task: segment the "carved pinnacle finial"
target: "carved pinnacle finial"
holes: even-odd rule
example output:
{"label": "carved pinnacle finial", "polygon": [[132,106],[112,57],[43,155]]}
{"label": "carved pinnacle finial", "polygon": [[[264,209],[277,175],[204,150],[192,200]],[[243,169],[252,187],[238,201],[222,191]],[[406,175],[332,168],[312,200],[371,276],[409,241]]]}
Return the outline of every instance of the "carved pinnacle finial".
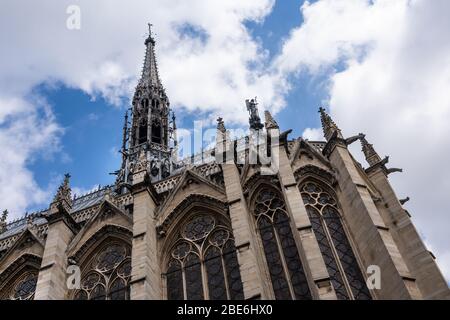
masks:
{"label": "carved pinnacle finial", "polygon": [[0,219],[0,222],[6,222],[8,216],[8,212],[9,213],[7,209],[5,209],[2,213],[2,215]]}
{"label": "carved pinnacle finial", "polygon": [[0,233],[2,233],[6,231],[6,227],[7,225],[6,221],[8,214],[8,210],[4,210],[0,218]]}
{"label": "carved pinnacle finial", "polygon": [[279,129],[279,127],[277,123],[268,110],[267,110],[264,112],[265,116],[265,125],[266,129]]}
{"label": "carved pinnacle finial", "polygon": [[34,226],[33,220],[33,216],[32,215],[28,215],[30,216],[27,216],[27,227],[29,228],[33,228]]}
{"label": "carved pinnacle finial", "polygon": [[224,118],[219,117],[217,120],[217,130],[218,130],[223,133],[226,133],[226,130],[225,125],[223,119]]}
{"label": "carved pinnacle finial", "polygon": [[380,157],[373,147],[373,145],[368,142],[365,137],[366,136],[361,133],[360,134],[360,140],[362,147],[362,152],[364,153],[366,160],[370,166],[372,166],[381,161]]}
{"label": "carved pinnacle finial", "polygon": [[337,132],[337,136],[341,138],[342,138],[342,135],[340,130],[330,116],[326,113],[324,108],[320,106],[319,111],[319,112],[321,116],[321,122],[324,135],[325,139],[328,140],[332,137],[335,132]]}
{"label": "carved pinnacle finial", "polygon": [[53,204],[66,206],[66,210],[70,209],[72,205],[72,201],[70,183],[70,177],[71,177],[69,173],[64,174],[64,180],[63,182],[58,189],[53,201]]}

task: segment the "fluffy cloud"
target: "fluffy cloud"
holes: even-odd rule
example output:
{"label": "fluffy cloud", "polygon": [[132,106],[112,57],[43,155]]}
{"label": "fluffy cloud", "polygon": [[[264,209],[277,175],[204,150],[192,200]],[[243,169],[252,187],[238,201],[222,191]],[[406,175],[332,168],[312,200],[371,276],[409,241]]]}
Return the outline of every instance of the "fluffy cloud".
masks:
{"label": "fluffy cloud", "polygon": [[[77,1],[65,0],[56,2],[49,0],[32,1],[16,0],[2,4],[0,28],[15,32],[1,32],[0,38],[1,43],[9,43],[2,50],[0,87],[19,92],[26,92],[31,87],[44,81],[62,82],[68,86],[81,89],[94,96],[101,96],[118,105],[123,97],[130,96],[141,69],[144,56],[144,35],[147,31],[146,21],[153,22],[157,41],[157,53],[161,77],[175,108],[183,107],[190,111],[221,113],[227,121],[242,122],[246,116],[243,99],[258,94],[262,101],[279,109],[283,102],[273,79],[263,68],[267,58],[265,51],[250,35],[244,25],[244,21],[261,21],[271,10],[274,0],[220,1],[159,1],[139,0],[128,2],[120,0]],[[79,6],[81,14],[81,30],[70,30],[66,27],[67,9],[72,4]]]}
{"label": "fluffy cloud", "polygon": [[[35,183],[32,172],[27,167],[36,156],[49,157],[59,149],[58,135],[63,131],[55,122],[48,105],[38,97],[34,97],[34,106],[26,101],[15,98],[0,98],[0,148],[1,152],[0,163],[0,189],[1,209],[8,209],[13,214],[23,213],[28,206],[40,203],[48,199],[49,195],[47,190],[40,187]],[[38,155],[36,154],[44,149],[44,153]]]}
{"label": "fluffy cloud", "polygon": [[[46,205],[49,199],[49,193],[37,185],[29,168],[32,159],[38,154],[47,154],[56,148],[62,130],[56,124],[50,106],[44,106],[30,94],[35,86],[41,84],[60,84],[82,90],[95,98],[100,96],[117,105],[132,93],[141,69],[144,56],[144,41],[147,28],[145,22],[152,22],[155,26],[160,71],[161,77],[171,99],[172,106],[210,115],[210,121],[220,112],[227,121],[245,121],[246,115],[243,99],[258,94],[260,99],[279,109],[283,102],[270,75],[261,71],[267,57],[264,50],[252,39],[244,25],[247,20],[260,21],[271,11],[274,0],[220,1],[151,1],[147,0],[125,1],[120,0],[38,1],[15,0],[3,2],[0,16],[0,41],[3,45],[0,66],[0,146],[3,154],[0,163],[0,208],[8,208],[14,216],[21,215],[27,206],[39,204]],[[81,30],[69,30],[66,23],[69,16],[66,11],[70,5],[77,5],[81,10]]]}
{"label": "fluffy cloud", "polygon": [[[282,54],[277,59],[278,69],[287,74],[305,71],[325,76],[328,82],[330,112],[345,134],[350,135],[363,131],[382,156],[389,154],[392,166],[404,168],[404,173],[393,175],[391,180],[400,198],[410,196],[411,200],[406,206],[411,213],[420,233],[433,248],[447,278],[450,279],[450,244],[447,230],[450,221],[447,195],[450,188],[450,169],[447,165],[450,160],[450,151],[446,146],[450,145],[450,89],[450,21],[446,15],[450,10],[450,2],[443,0],[428,1],[384,0],[373,1],[365,0],[321,0],[312,4],[306,3],[302,8],[304,23],[293,31],[283,46]],[[356,154],[363,163],[361,153],[356,148]],[[309,136],[314,129],[308,129],[304,134]]]}

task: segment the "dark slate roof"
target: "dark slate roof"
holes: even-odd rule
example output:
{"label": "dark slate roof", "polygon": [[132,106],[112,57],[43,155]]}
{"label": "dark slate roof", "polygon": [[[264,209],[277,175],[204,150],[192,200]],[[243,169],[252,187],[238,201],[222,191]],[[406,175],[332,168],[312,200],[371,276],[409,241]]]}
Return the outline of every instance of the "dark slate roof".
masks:
{"label": "dark slate roof", "polygon": [[[41,215],[45,215],[48,211],[48,210],[41,211],[26,215],[7,224],[6,231],[0,234],[0,240],[5,239],[17,234],[21,233],[26,227],[28,219],[32,219],[33,224],[37,226],[45,225],[48,221]],[[96,205],[101,202],[107,192],[112,189],[112,186],[107,186],[100,189],[74,199],[71,214]]]}

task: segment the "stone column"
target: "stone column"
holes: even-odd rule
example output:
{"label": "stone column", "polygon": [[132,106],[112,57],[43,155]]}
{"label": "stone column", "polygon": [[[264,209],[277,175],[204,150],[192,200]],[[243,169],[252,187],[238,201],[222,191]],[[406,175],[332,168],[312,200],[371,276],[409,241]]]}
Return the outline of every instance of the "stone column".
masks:
{"label": "stone column", "polygon": [[362,169],[357,167],[347,148],[346,141],[335,134],[329,140],[323,152],[328,158],[337,172],[337,180],[342,191],[341,203],[344,207],[343,214],[346,223],[357,247],[359,255],[365,268],[371,265],[379,266],[381,271],[381,288],[375,291],[377,296],[382,299],[408,299],[421,297],[416,285],[392,237],[390,230],[385,224],[372,198],[368,188],[362,176]]}
{"label": "stone column", "polygon": [[35,300],[61,300],[65,299],[68,291],[67,282],[67,258],[66,251],[69,244],[78,230],[78,227],[76,223],[63,206],[54,206],[51,210],[50,214],[47,218],[48,222],[48,232],[44,250],[42,263],[38,278],[35,295]]}
{"label": "stone column", "polygon": [[132,267],[131,276],[131,300],[141,300],[162,299],[162,288],[161,273],[157,248],[157,239],[155,213],[155,209],[157,205],[156,192],[152,189],[145,165],[142,165],[141,170],[133,172],[133,180],[132,193],[134,198],[133,221]]}
{"label": "stone column", "polygon": [[391,231],[393,237],[398,246],[400,252],[404,258],[412,275],[416,279],[417,285],[424,299],[450,299],[450,291],[446,281],[432,256],[425,246],[411,220],[409,216],[400,203],[387,177],[386,168],[382,165],[378,164],[373,166],[366,170],[370,179],[380,193],[384,201],[386,209],[386,213],[391,213],[383,217]]}
{"label": "stone column", "polygon": [[265,263],[263,257],[264,253],[260,250],[258,250],[257,237],[253,224],[252,218],[248,211],[246,202],[243,193],[238,170],[235,163],[227,163],[222,165],[225,187],[229,205],[229,209],[234,238],[237,250],[237,254],[243,286],[244,294],[245,299],[268,299],[273,298],[270,294],[268,283],[269,279],[264,280],[262,264]]}

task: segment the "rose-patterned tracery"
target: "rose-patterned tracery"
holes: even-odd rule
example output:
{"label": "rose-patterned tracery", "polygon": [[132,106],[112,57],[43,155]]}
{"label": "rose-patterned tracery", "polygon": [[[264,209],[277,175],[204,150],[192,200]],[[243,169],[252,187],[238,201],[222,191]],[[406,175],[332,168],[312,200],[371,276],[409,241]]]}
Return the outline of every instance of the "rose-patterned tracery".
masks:
{"label": "rose-patterned tracery", "polygon": [[130,299],[130,285],[131,265],[130,246],[121,242],[111,242],[106,245],[101,247],[87,263],[87,267],[84,269],[81,281],[81,289],[76,292],[74,296],[75,300],[126,300]]}
{"label": "rose-patterned tracery", "polygon": [[34,297],[37,282],[38,278],[38,270],[30,270],[25,272],[24,272],[16,279],[11,288],[8,295],[4,299],[17,300],[32,300]]}
{"label": "rose-patterned tracery", "polygon": [[308,182],[300,188],[303,200],[305,205],[325,263],[338,299],[372,299],[346,234],[339,214],[336,200],[329,193],[314,182]]}
{"label": "rose-patterned tracery", "polygon": [[210,215],[202,214],[195,216],[182,227],[179,238],[171,251],[166,273],[167,285],[167,299],[172,300],[180,300],[184,299],[195,300],[207,299],[216,300],[238,300],[244,298],[242,284],[233,237],[229,229],[220,223]]}
{"label": "rose-patterned tracery", "polygon": [[291,299],[311,299],[311,295],[295,241],[293,235],[284,201],[281,194],[273,188],[267,187],[263,187],[258,193],[254,202],[254,208],[253,212],[255,216],[258,229],[260,234],[274,293],[276,299],[286,300]]}

